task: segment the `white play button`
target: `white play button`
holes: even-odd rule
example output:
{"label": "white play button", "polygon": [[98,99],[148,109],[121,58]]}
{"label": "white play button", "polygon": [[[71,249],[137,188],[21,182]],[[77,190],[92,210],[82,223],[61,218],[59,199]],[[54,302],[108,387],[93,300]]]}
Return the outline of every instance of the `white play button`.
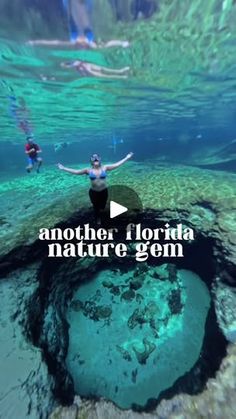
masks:
{"label": "white play button", "polygon": [[110,218],[114,218],[128,211],[128,208],[127,208],[122,205],[121,205],[116,202],[111,200],[110,203]]}

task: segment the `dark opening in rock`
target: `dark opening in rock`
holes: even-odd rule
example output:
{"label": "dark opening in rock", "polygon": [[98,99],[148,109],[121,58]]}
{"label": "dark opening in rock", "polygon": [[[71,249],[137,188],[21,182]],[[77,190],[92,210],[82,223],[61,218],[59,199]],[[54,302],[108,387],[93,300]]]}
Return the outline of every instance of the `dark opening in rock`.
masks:
{"label": "dark opening in rock", "polygon": [[[115,257],[107,261],[100,259],[80,260],[76,259],[50,260],[45,257],[38,275],[39,286],[29,304],[27,334],[37,346],[42,348],[45,360],[54,379],[54,395],[62,404],[70,404],[75,394],[79,393],[89,398],[105,397],[123,408],[131,407],[136,410],[150,410],[163,398],[171,397],[178,392],[197,393],[202,391],[209,377],[215,374],[226,351],[226,342],[218,328],[209,292],[216,270],[216,262],[213,255],[213,242],[199,235],[194,243],[184,245],[185,258],[181,259],[160,260],[150,258],[147,264],[137,264],[131,257],[121,261]],[[196,338],[196,332],[187,320],[183,321],[189,295],[194,298],[202,324],[202,330],[194,357],[189,361],[190,349],[186,347],[185,352],[188,359],[182,358],[182,369],[178,357],[178,365],[171,367],[176,372],[164,382],[162,388],[154,389],[152,373],[162,365],[166,372],[165,355],[169,360],[168,349],[174,351],[178,346],[165,344],[165,337],[171,339],[184,324],[190,326],[191,331]],[[197,281],[206,299],[203,309],[196,300]],[[140,403],[140,394],[131,391],[129,399],[123,393],[126,385],[138,389],[144,397]],[[149,376],[147,371],[151,371],[150,392],[139,385]],[[187,334],[177,341],[185,344],[191,342]],[[110,365],[115,373],[113,382],[106,379],[107,375],[112,381],[112,374],[108,373]],[[89,356],[96,368],[90,369]],[[99,345],[99,337],[103,344],[103,351]],[[75,347],[78,341],[84,348]],[[86,330],[90,332],[91,342],[88,338]],[[125,335],[127,330],[134,335]],[[102,374],[101,370],[106,371],[106,377]],[[199,317],[195,322],[199,326]],[[91,350],[93,344],[96,352]],[[121,319],[123,314],[123,326]]]}

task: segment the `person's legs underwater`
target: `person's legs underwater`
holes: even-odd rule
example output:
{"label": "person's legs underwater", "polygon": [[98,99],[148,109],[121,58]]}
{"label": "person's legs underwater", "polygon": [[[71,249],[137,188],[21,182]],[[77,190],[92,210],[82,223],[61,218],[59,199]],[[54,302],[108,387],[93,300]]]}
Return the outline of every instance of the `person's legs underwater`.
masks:
{"label": "person's legs underwater", "polygon": [[107,188],[101,191],[96,191],[92,189],[89,190],[89,193],[90,199],[93,205],[95,218],[95,222],[99,225],[101,224],[101,211],[103,211],[105,209],[108,197],[108,192]]}
{"label": "person's legs underwater", "polygon": [[28,160],[28,167],[27,165],[26,169],[29,174],[31,172],[33,168],[35,163],[38,163],[37,169],[37,173],[39,173],[39,170],[42,164],[42,159],[41,157],[37,157],[33,158],[29,157]]}
{"label": "person's legs underwater", "polygon": [[29,157],[28,158],[28,164],[26,168],[26,170],[29,174],[32,170],[34,165],[34,159],[33,159]]}
{"label": "person's legs underwater", "polygon": [[90,28],[91,27],[90,20],[86,6],[85,2],[81,0],[70,0],[69,4],[70,6],[70,13],[72,18],[75,23],[77,28],[78,34],[83,35],[86,28]]}
{"label": "person's legs underwater", "polygon": [[42,164],[42,158],[41,157],[37,157],[36,162],[37,160],[38,165],[37,168],[36,172],[37,171],[38,174],[39,172],[39,170]]}

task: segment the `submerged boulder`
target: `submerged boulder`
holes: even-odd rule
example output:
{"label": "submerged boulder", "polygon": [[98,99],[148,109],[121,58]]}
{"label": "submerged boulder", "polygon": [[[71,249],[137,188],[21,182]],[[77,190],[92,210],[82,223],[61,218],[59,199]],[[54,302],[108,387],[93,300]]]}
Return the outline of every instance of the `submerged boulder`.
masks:
{"label": "submerged boulder", "polygon": [[171,290],[170,294],[168,296],[168,303],[170,310],[172,314],[180,314],[183,308],[183,304],[181,300],[181,293],[180,289],[174,289],[176,290]]}
{"label": "submerged boulder", "polygon": [[130,301],[134,299],[135,297],[135,292],[131,289],[127,291],[126,290],[123,294],[122,292],[121,299],[127,300],[125,301]]}
{"label": "submerged boulder", "polygon": [[156,349],[156,345],[152,342],[151,342],[146,338],[144,338],[142,344],[143,342],[144,350],[142,351],[140,351],[140,347],[136,345],[133,345],[133,349],[137,358],[138,362],[141,364],[146,364],[147,360],[152,352]]}

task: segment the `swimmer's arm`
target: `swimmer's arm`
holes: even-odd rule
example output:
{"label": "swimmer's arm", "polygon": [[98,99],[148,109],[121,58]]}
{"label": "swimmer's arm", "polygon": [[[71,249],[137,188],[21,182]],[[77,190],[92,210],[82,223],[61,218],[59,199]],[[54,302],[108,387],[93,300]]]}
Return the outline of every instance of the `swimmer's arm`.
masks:
{"label": "swimmer's arm", "polygon": [[125,163],[127,161],[133,156],[133,153],[129,153],[125,158],[112,165],[108,165],[104,167],[105,170],[110,171],[115,169],[119,167]]}
{"label": "swimmer's arm", "polygon": [[38,152],[36,153],[41,153],[42,152],[41,148],[37,145],[34,147],[34,151]]}
{"label": "swimmer's arm", "polygon": [[33,148],[29,150],[25,150],[25,153],[28,154],[29,154],[35,151],[35,149]]}
{"label": "swimmer's arm", "polygon": [[88,174],[88,169],[80,169],[82,170],[71,169],[63,166],[62,164],[58,163],[57,167],[61,170],[65,171],[69,173],[77,175],[81,175]]}

